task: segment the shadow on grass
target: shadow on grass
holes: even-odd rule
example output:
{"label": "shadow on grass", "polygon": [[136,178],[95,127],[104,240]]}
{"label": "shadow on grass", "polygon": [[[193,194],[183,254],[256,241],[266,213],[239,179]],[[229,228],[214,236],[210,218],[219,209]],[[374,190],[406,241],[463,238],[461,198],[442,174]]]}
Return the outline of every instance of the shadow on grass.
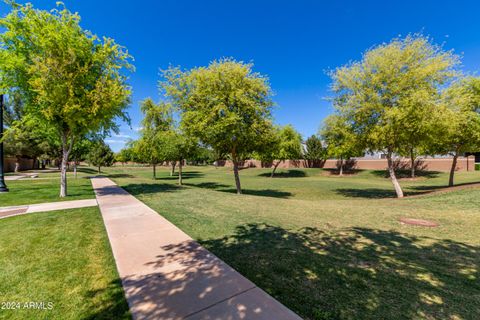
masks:
{"label": "shadow on grass", "polygon": [[[281,170],[283,171],[279,171],[274,174],[273,178],[295,178],[306,177],[307,175],[305,171],[299,170],[289,170],[285,171]],[[267,177],[271,177],[271,172],[266,172],[258,175],[258,176]]]}
{"label": "shadow on grass", "polygon": [[[440,172],[436,171],[432,171],[418,170],[420,171],[416,171],[415,176],[417,177],[434,178],[439,176]],[[409,170],[396,170],[395,173],[397,177],[397,178],[402,179],[407,178],[411,178],[411,171]],[[387,170],[371,170],[372,174],[378,177],[389,178],[390,178],[389,174]]]}
{"label": "shadow on grass", "polygon": [[340,188],[335,190],[336,193],[346,197],[359,198],[377,199],[388,198],[395,198],[396,194],[394,190],[375,188],[353,189],[355,188]]}
{"label": "shadow on grass", "polygon": [[134,176],[130,174],[121,173],[118,173],[114,174],[108,174],[107,177],[110,178],[134,178]]}
{"label": "shadow on grass", "polygon": [[[97,169],[81,167],[77,167],[77,171],[82,173],[91,174],[98,174],[98,170]],[[71,171],[74,169],[72,168],[69,170]]]}
{"label": "shadow on grass", "polygon": [[[475,319],[480,312],[480,285],[478,281],[480,265],[480,247],[453,241],[411,236],[396,232],[364,228],[351,228],[332,231],[309,228],[290,230],[263,224],[246,224],[238,227],[233,235],[218,239],[200,240],[201,244],[301,316],[310,319],[410,319],[414,318],[443,319]],[[180,252],[185,251],[185,247],[180,246],[171,250]],[[188,289],[188,282],[184,284]]]}
{"label": "shadow on grass", "polygon": [[[242,193],[248,195],[281,198],[286,198],[290,197],[293,193],[270,189],[264,189],[260,190],[246,189],[242,188]],[[212,182],[205,182],[201,183],[195,183],[197,184],[189,183],[184,184],[191,187],[203,188],[218,191],[220,192],[235,193],[237,192],[235,188],[233,188],[229,185]]]}
{"label": "shadow on grass", "polygon": [[[186,171],[182,173],[182,179],[185,180],[191,179],[194,178],[199,178],[204,176],[205,174],[201,172],[195,171]],[[157,180],[178,180],[178,171],[176,171],[173,176],[168,175],[166,176],[157,176]]]}
{"label": "shadow on grass", "polygon": [[431,186],[414,186],[410,187],[411,189],[423,191],[429,191],[433,192],[442,189],[448,190],[449,189],[455,190],[453,189],[471,186],[480,185],[480,181],[476,181],[478,182],[468,182],[455,184],[454,186],[449,188],[447,184],[443,185]]}
{"label": "shadow on grass", "polygon": [[116,279],[110,283],[104,288],[89,291],[85,294],[88,302],[95,301],[95,304],[89,306],[89,311],[90,315],[82,318],[83,320],[112,319],[123,319],[127,320],[131,318],[128,305],[125,298],[124,293],[120,279]]}
{"label": "shadow on grass", "polygon": [[[347,176],[350,175],[356,175],[361,172],[366,171],[362,169],[344,169],[343,172],[343,174]],[[324,168],[322,169],[330,175],[335,175],[339,176],[339,169],[333,168]]]}
{"label": "shadow on grass", "polygon": [[173,192],[181,190],[182,187],[174,184],[162,183],[153,183],[149,184],[143,183],[137,183],[139,184],[134,184],[122,185],[121,187],[134,196],[144,194],[151,194],[158,193]]}

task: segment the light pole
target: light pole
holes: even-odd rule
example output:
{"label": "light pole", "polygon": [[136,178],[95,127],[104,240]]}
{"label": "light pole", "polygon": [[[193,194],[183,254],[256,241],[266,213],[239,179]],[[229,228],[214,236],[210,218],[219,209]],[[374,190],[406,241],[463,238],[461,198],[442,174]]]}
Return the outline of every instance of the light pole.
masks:
{"label": "light pole", "polygon": [[4,158],[3,141],[1,141],[1,139],[3,136],[3,116],[4,102],[4,98],[3,94],[0,94],[0,194],[2,192],[7,192],[9,191],[5,183],[4,174]]}

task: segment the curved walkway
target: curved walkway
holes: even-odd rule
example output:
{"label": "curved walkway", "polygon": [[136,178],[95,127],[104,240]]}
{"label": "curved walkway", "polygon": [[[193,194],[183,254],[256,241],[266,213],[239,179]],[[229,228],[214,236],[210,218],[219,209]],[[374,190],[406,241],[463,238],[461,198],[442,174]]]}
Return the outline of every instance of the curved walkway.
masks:
{"label": "curved walkway", "polygon": [[132,315],[134,319],[271,319],[300,319],[297,315],[281,304],[221,260],[194,241],[187,235],[156,212],[118,186],[108,178],[96,177],[91,180],[95,191],[115,259]]}

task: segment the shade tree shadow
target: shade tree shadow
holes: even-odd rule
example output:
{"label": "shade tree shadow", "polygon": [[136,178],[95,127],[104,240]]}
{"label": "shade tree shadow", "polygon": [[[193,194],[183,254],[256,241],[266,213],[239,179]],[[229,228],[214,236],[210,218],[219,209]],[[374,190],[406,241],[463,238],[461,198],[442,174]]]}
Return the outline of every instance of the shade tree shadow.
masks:
{"label": "shade tree shadow", "polygon": [[[291,170],[283,170],[279,171],[274,174],[273,178],[297,178],[306,177],[307,175],[305,171],[301,170],[289,169]],[[260,174],[257,176],[266,177],[271,177],[271,172],[265,172]]]}
{"label": "shade tree shadow", "polygon": [[[242,188],[242,193],[248,195],[261,196],[265,197],[286,198],[292,196],[292,193],[284,191],[281,191],[273,189],[262,189],[258,190],[254,189],[248,189]],[[233,188],[229,185],[213,182],[204,182],[200,183],[185,183],[185,185],[193,187],[202,188],[213,190],[221,192],[231,193],[235,193],[237,192],[235,188]]]}
{"label": "shade tree shadow", "polygon": [[[145,194],[153,194],[158,193],[173,192],[178,191],[182,189],[182,187],[174,184],[164,183],[150,183],[152,184],[144,183],[134,183],[132,184],[122,185],[122,189],[123,188],[131,194],[135,196]],[[112,192],[107,190],[106,192]]]}
{"label": "shade tree shadow", "polygon": [[[191,179],[194,178],[199,178],[204,176],[205,174],[201,172],[197,171],[184,171],[186,172],[182,172],[182,179],[185,180]],[[178,171],[176,171],[171,177],[170,175],[164,176],[159,176],[155,179],[160,180],[178,180]]]}
{"label": "shade tree shadow", "polygon": [[388,198],[396,198],[396,194],[394,190],[375,188],[339,188],[334,190],[336,193],[346,197],[357,198],[377,199]]}
{"label": "shade tree shadow", "polygon": [[478,281],[480,264],[480,248],[451,240],[441,240],[407,235],[396,232],[364,228],[352,228],[334,231],[325,231],[315,228],[305,228],[293,231],[265,224],[246,224],[238,227],[233,235],[217,239],[199,240],[203,245],[255,283],[306,319],[411,319],[415,318],[442,319],[475,319],[480,312],[480,285]]}
{"label": "shade tree shadow", "polygon": [[117,278],[109,283],[106,287],[87,291],[85,295],[86,300],[90,302],[95,301],[96,303],[88,306],[90,310],[91,315],[82,318],[83,320],[112,319],[123,319],[127,320],[131,319],[128,305],[125,299],[124,292],[122,287],[121,280]]}

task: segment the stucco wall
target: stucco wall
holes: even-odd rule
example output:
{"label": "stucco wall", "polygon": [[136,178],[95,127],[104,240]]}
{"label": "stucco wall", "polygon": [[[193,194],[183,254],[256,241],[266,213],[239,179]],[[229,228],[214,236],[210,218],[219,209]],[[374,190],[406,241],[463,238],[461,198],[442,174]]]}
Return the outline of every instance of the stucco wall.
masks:
{"label": "stucco wall", "polygon": [[[19,161],[19,170],[21,171],[34,169],[34,160],[32,159],[20,158]],[[15,169],[15,167],[17,160],[16,158],[8,157],[4,159],[4,171],[7,172],[13,172]]]}
{"label": "stucco wall", "polygon": [[[428,158],[419,160],[417,164],[417,168],[429,171],[449,171],[452,164],[452,158]],[[305,160],[288,160],[281,163],[277,168],[299,168],[314,167],[332,169],[337,167],[337,160],[332,159],[317,163],[309,163]],[[362,159],[360,160],[355,160],[350,163],[354,169],[377,170],[383,170],[387,168],[387,159]],[[457,171],[474,171],[474,156],[467,157],[459,157],[456,168]],[[251,159],[249,160],[245,160],[241,165],[241,167],[246,168],[250,167],[255,168],[268,168],[272,167],[272,163],[263,163],[258,160]],[[406,169],[410,168],[410,163],[408,159],[397,159],[397,165]],[[226,161],[218,161],[219,166],[233,167],[231,160]]]}

